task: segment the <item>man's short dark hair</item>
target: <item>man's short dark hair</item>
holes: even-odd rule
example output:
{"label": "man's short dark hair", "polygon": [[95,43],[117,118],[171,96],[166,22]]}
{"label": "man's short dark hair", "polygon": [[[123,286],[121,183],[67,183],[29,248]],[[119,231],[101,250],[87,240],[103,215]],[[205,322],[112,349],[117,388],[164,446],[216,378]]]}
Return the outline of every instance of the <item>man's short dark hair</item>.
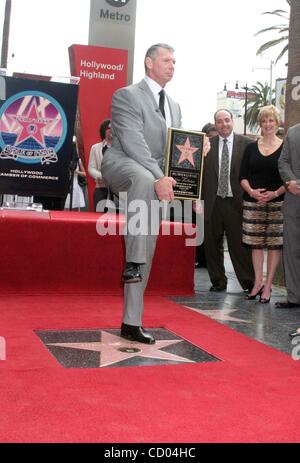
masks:
{"label": "man's short dark hair", "polygon": [[226,111],[230,116],[233,121],[233,115],[230,110],[229,110],[226,108],[221,108],[217,110],[214,115],[214,119],[216,122],[216,117],[218,113],[222,111]]}
{"label": "man's short dark hair", "polygon": [[106,131],[109,127],[111,125],[111,121],[110,119],[106,119],[100,124],[99,131],[100,136],[101,140],[103,140],[105,139],[105,135]]}

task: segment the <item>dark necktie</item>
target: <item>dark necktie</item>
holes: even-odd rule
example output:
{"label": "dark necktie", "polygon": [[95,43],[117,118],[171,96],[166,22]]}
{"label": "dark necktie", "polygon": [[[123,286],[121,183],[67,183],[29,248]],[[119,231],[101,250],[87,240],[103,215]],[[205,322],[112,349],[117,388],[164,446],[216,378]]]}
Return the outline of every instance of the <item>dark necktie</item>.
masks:
{"label": "dark necktie", "polygon": [[165,91],[162,89],[159,93],[159,108],[164,118],[165,119],[166,119],[165,114],[165,108],[164,110],[165,102]]}
{"label": "dark necktie", "polygon": [[102,149],[102,154],[104,155],[107,149],[108,149],[108,145],[105,145]]}
{"label": "dark necktie", "polygon": [[221,162],[219,180],[217,195],[222,197],[223,198],[227,197],[228,193],[229,171],[229,158],[228,143],[227,145],[228,140],[224,138],[223,143]]}

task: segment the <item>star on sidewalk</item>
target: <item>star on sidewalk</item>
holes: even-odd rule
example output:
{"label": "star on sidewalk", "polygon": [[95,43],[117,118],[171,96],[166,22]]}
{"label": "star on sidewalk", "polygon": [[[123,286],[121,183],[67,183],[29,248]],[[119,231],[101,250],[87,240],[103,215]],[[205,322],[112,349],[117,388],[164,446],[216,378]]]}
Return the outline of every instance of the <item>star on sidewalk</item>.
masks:
{"label": "star on sidewalk", "polygon": [[192,147],[190,143],[190,138],[189,140],[188,136],[184,144],[185,145],[176,145],[177,149],[180,151],[181,155],[178,161],[178,164],[180,164],[186,160],[188,161],[195,167],[194,159],[193,154],[199,149],[196,147]]}
{"label": "star on sidewalk", "polygon": [[186,358],[160,350],[165,347],[180,343],[183,340],[164,340],[158,341],[154,344],[150,345],[134,342],[127,341],[116,335],[101,330],[101,341],[97,342],[77,342],[66,343],[62,342],[54,343],[47,343],[46,346],[52,346],[75,349],[97,352],[100,352],[100,362],[99,367],[105,367],[135,357],[143,357],[155,359],[188,363],[195,363],[195,362]]}
{"label": "star on sidewalk", "polygon": [[215,320],[224,321],[228,321],[242,323],[252,323],[251,321],[245,320],[238,318],[233,317],[229,314],[236,311],[239,309],[232,309],[212,310],[203,310],[186,306],[188,308],[192,310],[207,316]]}

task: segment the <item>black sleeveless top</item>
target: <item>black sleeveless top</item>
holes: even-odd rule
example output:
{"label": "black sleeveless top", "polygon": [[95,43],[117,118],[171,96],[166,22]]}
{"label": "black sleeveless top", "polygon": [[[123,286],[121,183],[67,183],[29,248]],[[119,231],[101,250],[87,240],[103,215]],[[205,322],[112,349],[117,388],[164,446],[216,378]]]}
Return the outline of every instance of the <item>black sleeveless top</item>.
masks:
{"label": "black sleeveless top", "polygon": [[[274,191],[284,184],[283,183],[278,170],[278,160],[283,146],[283,142],[276,151],[269,155],[265,156],[259,151],[258,142],[254,142],[247,145],[241,164],[239,180],[247,179],[252,189],[263,188],[269,191]],[[250,197],[248,193],[245,190],[243,197],[245,201],[256,202],[254,198]],[[285,195],[280,195],[271,201],[282,201]]]}

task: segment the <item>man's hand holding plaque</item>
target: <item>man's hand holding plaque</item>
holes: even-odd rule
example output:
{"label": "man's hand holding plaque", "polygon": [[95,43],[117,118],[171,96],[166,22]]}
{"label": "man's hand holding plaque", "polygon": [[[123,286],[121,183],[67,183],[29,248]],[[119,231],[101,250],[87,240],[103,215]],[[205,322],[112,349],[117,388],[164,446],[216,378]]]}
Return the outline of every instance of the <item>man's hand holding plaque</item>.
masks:
{"label": "man's hand holding plaque", "polygon": [[204,133],[200,132],[169,128],[168,131],[168,137],[166,158],[165,173],[166,177],[170,177],[175,180],[175,185],[173,185],[175,199],[200,199],[201,190],[203,165],[203,160],[210,148],[209,142]]}
{"label": "man's hand holding plaque", "polygon": [[155,191],[159,200],[164,200],[169,202],[174,200],[174,193],[173,188],[175,187],[176,183],[176,181],[171,177],[167,177],[165,176],[156,181],[154,185]]}

